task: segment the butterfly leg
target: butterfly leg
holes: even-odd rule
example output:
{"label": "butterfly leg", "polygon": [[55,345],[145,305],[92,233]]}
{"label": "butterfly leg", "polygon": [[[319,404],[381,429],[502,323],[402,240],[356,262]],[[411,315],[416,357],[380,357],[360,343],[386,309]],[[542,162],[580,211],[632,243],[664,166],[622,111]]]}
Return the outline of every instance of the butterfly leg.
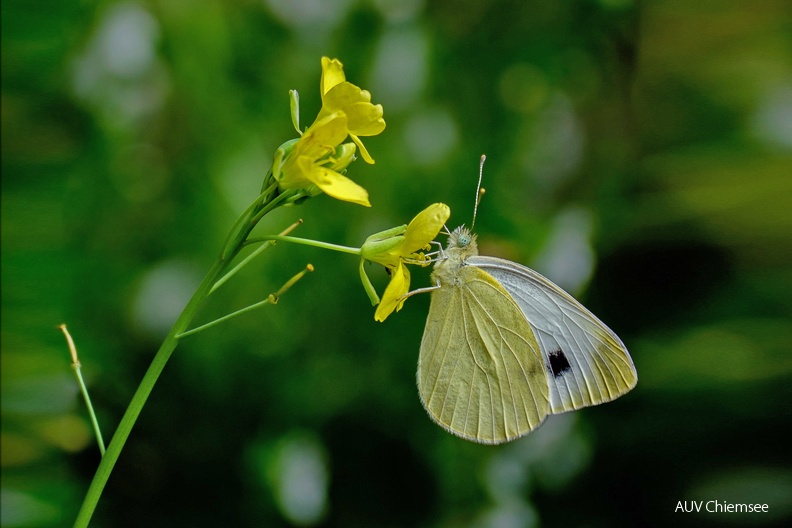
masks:
{"label": "butterfly leg", "polygon": [[436,241],[431,241],[430,244],[435,244],[438,246],[438,250],[427,254],[427,256],[433,257],[440,254],[439,258],[432,258],[430,262],[436,262],[440,260],[444,260],[447,258],[445,254],[441,243]]}
{"label": "butterfly leg", "polygon": [[440,289],[441,286],[439,280],[438,280],[434,286],[426,287],[417,289],[409,292],[403,295],[399,299],[399,301],[402,302],[408,298],[414,295],[422,293],[426,293],[431,292],[435,290]]}

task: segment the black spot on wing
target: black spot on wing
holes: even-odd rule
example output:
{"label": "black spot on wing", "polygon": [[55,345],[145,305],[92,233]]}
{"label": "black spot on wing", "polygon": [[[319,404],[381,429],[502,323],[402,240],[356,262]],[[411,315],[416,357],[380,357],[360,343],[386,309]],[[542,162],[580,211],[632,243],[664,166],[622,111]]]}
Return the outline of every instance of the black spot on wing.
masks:
{"label": "black spot on wing", "polygon": [[548,357],[550,364],[550,369],[555,377],[559,377],[572,368],[566,356],[562,350],[558,349],[549,353]]}

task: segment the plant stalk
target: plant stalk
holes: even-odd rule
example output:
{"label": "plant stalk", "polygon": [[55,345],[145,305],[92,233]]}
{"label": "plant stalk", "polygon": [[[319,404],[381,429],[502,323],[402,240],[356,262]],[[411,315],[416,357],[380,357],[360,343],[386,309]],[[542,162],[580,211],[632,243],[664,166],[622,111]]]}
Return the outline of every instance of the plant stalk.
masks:
{"label": "plant stalk", "polygon": [[74,524],[75,528],[87,527],[94,512],[109,477],[131,431],[155,384],[179,341],[177,336],[185,331],[217,278],[221,275],[235,255],[230,258],[219,258],[207,274],[169,332],[151,363],[120,422],[105,453],[100,462]]}

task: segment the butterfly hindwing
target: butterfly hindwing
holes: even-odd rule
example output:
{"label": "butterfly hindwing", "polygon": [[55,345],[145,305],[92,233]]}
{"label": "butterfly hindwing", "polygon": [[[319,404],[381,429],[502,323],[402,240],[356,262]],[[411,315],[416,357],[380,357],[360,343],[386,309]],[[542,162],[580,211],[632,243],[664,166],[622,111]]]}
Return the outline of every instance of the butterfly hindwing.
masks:
{"label": "butterfly hindwing", "polygon": [[533,330],[540,347],[550,388],[550,409],[552,413],[559,413],[613,400],[633,388],[637,382],[637,373],[624,344],[611,330],[571,296],[547,279],[529,268],[503,259],[481,256],[472,256],[465,261],[469,267],[475,267],[492,276],[514,300]]}
{"label": "butterfly hindwing", "polygon": [[437,423],[458,436],[482,443],[500,443],[522,436],[538,426],[550,411],[547,379],[540,347],[521,309],[504,288],[486,272],[473,266],[462,266],[455,272],[454,281],[433,292],[428,320],[421,345],[417,377],[420,396],[424,407]]}

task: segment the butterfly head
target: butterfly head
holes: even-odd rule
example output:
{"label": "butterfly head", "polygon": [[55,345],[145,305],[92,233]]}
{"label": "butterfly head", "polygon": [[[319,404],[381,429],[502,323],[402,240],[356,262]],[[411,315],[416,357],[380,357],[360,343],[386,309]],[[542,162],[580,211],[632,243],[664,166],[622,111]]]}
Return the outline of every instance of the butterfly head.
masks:
{"label": "butterfly head", "polygon": [[476,255],[478,254],[476,235],[472,233],[469,229],[464,226],[458,226],[451,234],[448,240],[447,251],[452,254],[457,253],[465,257]]}
{"label": "butterfly head", "polygon": [[464,226],[460,226],[453,231],[449,236],[447,246],[442,257],[437,260],[434,270],[433,277],[436,282],[444,285],[457,283],[459,270],[466,265],[466,260],[470,257],[478,254],[476,235]]}

